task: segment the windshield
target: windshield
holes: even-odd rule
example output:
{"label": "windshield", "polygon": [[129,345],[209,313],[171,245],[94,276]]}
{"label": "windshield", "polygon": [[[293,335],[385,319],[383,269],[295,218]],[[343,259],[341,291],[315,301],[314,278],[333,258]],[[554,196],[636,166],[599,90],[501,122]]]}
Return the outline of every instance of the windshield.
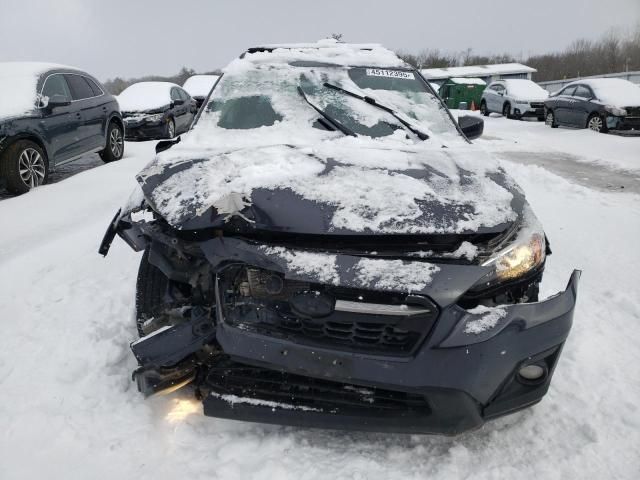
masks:
{"label": "windshield", "polygon": [[[305,62],[294,63],[286,65],[259,65],[247,70],[225,74],[214,91],[195,130],[215,130],[219,133],[252,130],[254,134],[267,135],[287,131],[291,137],[315,134],[343,135],[326,117],[334,119],[358,136],[377,138],[399,135],[421,142],[406,124],[430,135],[450,135],[460,137],[450,117],[422,80],[409,70],[335,66]],[[325,85],[327,83],[374,100],[380,105],[390,108],[399,118],[375,105]],[[320,109],[326,116],[321,115],[314,107]]]}

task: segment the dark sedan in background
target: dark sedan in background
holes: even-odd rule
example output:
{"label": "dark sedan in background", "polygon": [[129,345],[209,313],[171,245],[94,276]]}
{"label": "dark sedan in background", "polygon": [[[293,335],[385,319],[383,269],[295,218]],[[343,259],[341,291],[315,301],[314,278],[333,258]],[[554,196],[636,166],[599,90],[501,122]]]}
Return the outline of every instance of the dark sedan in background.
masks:
{"label": "dark sedan in background", "polygon": [[640,89],[628,80],[609,78],[599,79],[585,79],[573,82],[569,84],[559,91],[552,94],[545,102],[545,116],[546,124],[554,128],[562,126],[585,128],[604,133],[614,131],[619,134],[630,135],[640,135]]}
{"label": "dark sedan in background", "polygon": [[93,76],[72,67],[34,62],[0,62],[0,180],[11,193],[20,194],[47,182],[49,172],[56,167],[89,153],[99,153],[104,162],[110,162],[122,158],[124,150],[123,132],[124,126],[117,102]]}
{"label": "dark sedan in background", "polygon": [[181,87],[169,82],[140,82],[130,86],[119,95],[118,99],[126,125],[126,140],[148,140],[172,138],[188,130],[198,109],[196,101]]}

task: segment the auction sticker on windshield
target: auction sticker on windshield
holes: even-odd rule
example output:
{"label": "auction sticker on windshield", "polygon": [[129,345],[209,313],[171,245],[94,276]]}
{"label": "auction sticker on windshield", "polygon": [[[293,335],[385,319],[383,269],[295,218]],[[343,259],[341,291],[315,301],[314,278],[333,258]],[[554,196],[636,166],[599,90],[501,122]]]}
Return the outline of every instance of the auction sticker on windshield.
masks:
{"label": "auction sticker on windshield", "polygon": [[412,72],[403,71],[395,70],[373,69],[368,68],[366,71],[366,76],[376,76],[393,78],[410,79],[414,79],[414,76]]}

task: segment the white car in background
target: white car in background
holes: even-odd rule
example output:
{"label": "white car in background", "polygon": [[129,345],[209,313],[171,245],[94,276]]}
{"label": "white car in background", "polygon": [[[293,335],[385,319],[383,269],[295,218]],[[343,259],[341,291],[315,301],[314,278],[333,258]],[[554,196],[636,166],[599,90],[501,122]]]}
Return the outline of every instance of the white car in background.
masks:
{"label": "white car in background", "polygon": [[187,79],[182,87],[196,100],[198,109],[199,109],[217,81],[220,75],[194,75]]}
{"label": "white car in background", "polygon": [[483,115],[488,116],[491,112],[499,113],[508,118],[536,117],[540,120],[544,120],[544,102],[549,96],[548,92],[531,80],[525,79],[510,79],[508,80],[500,80],[492,82],[484,91],[481,100],[480,109]]}

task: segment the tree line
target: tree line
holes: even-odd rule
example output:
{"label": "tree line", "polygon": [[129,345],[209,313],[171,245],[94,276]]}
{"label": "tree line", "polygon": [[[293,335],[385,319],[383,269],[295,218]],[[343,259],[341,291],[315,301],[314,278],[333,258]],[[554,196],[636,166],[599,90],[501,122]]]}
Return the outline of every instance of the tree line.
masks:
{"label": "tree line", "polygon": [[417,54],[397,52],[400,57],[408,63],[418,68],[443,68],[457,66],[520,62],[538,70],[533,75],[533,81],[543,81],[640,70],[640,24],[634,31],[626,34],[612,29],[597,40],[577,39],[561,52],[532,55],[527,58],[514,56],[510,54],[476,55],[470,48],[462,52],[452,53],[437,49],[426,49]]}

